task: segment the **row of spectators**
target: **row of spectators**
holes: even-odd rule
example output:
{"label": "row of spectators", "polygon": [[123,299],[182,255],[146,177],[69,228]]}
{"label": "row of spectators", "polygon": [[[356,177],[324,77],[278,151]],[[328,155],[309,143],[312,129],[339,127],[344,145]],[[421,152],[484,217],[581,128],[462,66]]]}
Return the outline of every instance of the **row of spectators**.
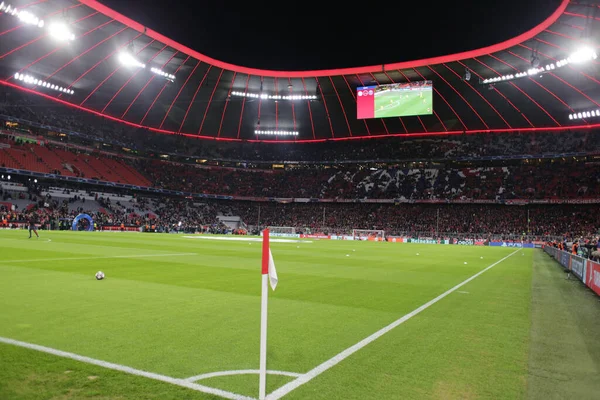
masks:
{"label": "row of spectators", "polygon": [[500,167],[421,169],[404,169],[392,166],[379,168],[344,167],[278,170],[265,170],[183,166],[165,162],[153,161],[140,161],[136,166],[159,188],[201,193],[256,197],[270,197],[364,199],[368,198],[385,199],[460,199],[467,198],[497,200],[521,198],[532,199],[600,197],[600,169],[596,166],[573,161],[555,162],[551,161]]}
{"label": "row of spectators", "polygon": [[[464,157],[472,157],[556,154],[585,152],[590,153],[600,153],[600,135],[593,131],[575,132],[500,134],[463,135],[459,136],[423,138],[387,138],[358,141],[299,144],[234,143],[199,140],[178,135],[159,134],[135,128],[8,87],[2,87],[0,94],[0,115],[11,116],[77,133],[70,137],[64,137],[60,140],[90,143],[104,142],[139,151],[176,153],[181,155],[206,159],[229,159],[255,161],[280,161],[285,160],[308,161],[389,160],[415,160],[454,159]],[[32,133],[43,135],[48,133],[32,127]]]}
{"label": "row of spectators", "polygon": [[218,221],[217,215],[221,214],[241,216],[242,221],[257,228],[268,226],[287,226],[297,228],[298,232],[326,232],[332,234],[351,234],[353,229],[370,229],[384,230],[387,235],[412,235],[465,234],[480,237],[486,237],[491,234],[507,237],[530,235],[538,237],[568,236],[573,237],[596,235],[600,221],[600,216],[595,205],[544,205],[530,206],[474,205],[379,204],[367,203],[287,203],[214,200],[197,205],[186,199],[163,199],[141,200],[147,202],[152,211],[137,212],[99,197],[100,209],[81,207],[75,209],[68,207],[69,199],[59,202],[45,197],[24,210],[12,210],[0,205],[0,221],[14,222],[27,220],[31,215],[40,223],[54,222],[64,219],[68,221],[65,227],[70,228],[70,221],[81,212],[88,212],[99,226],[116,226],[151,227],[158,231],[208,231],[218,233],[226,232],[227,228]]}

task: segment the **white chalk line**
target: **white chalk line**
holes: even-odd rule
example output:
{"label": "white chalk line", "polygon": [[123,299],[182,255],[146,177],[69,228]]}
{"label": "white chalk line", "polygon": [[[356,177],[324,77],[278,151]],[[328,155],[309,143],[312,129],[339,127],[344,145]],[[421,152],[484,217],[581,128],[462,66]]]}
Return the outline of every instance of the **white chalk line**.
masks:
{"label": "white chalk line", "polygon": [[[183,238],[190,239],[218,240],[221,241],[260,242],[264,240],[259,237],[228,236],[204,236],[199,235],[195,236],[183,236]],[[290,239],[283,239],[275,237],[271,237],[269,242],[286,243],[314,243],[310,240]]]}
{"label": "white chalk line", "polygon": [[175,253],[173,254],[148,254],[128,255],[106,256],[100,256],[100,257],[92,255],[85,257],[73,257],[51,258],[24,259],[18,260],[4,260],[0,261],[0,264],[22,263],[25,262],[50,261],[57,261],[80,260],[109,259],[130,258],[137,258],[160,257],[190,256],[197,255],[197,253]]}
{"label": "white chalk line", "polygon": [[282,386],[266,396],[267,400],[277,400],[306,383],[310,381],[356,352],[379,338],[421,312],[438,302],[447,296],[513,255],[521,250],[517,250],[499,260],[462,282],[433,299],[388,325],[352,346],[344,350],[333,357],[292,381]]}
{"label": "white chalk line", "polygon": [[98,366],[109,369],[168,383],[201,392],[214,395],[233,400],[254,400],[253,398],[241,395],[231,392],[198,384],[185,380],[136,369],[122,365],[96,359],[39,345],[3,337],[0,337],[0,342],[46,353]]}
{"label": "white chalk line", "polygon": [[[190,382],[195,382],[200,380],[205,379],[216,377],[237,375],[254,374],[258,375],[261,371],[257,369],[248,369],[244,370],[234,370],[222,371],[207,373],[190,377],[183,380]],[[267,374],[274,375],[278,375],[294,377],[299,377],[303,374],[293,372],[272,370],[267,370]]]}

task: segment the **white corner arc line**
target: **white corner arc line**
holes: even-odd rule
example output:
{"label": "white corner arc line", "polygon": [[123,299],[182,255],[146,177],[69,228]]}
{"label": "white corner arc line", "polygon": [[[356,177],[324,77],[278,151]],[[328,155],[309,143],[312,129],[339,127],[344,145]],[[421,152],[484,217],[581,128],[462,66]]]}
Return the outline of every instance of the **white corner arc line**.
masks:
{"label": "white corner arc line", "polygon": [[232,400],[255,400],[252,398],[223,390],[189,382],[185,380],[136,369],[122,365],[96,359],[39,345],[34,344],[3,337],[0,337],[0,342],[46,353],[94,365],[113,370],[124,372],[133,375],[145,377],[151,379],[168,383],[201,392],[218,396]]}
{"label": "white corner arc line", "polygon": [[122,258],[138,258],[161,257],[191,256],[198,254],[196,253],[175,253],[173,254],[149,254],[127,255],[105,256],[100,256],[98,257],[91,255],[87,257],[72,257],[50,258],[27,259],[15,260],[4,260],[0,261],[0,264],[22,263],[25,262],[48,261],[57,261],[80,260],[109,259]]}
{"label": "white corner arc line", "polygon": [[[261,372],[257,369],[248,369],[244,370],[235,370],[221,371],[202,374],[194,376],[184,379],[185,381],[190,382],[195,382],[204,379],[215,377],[237,375],[254,374],[258,374]],[[293,372],[272,370],[267,370],[267,374],[274,375],[278,375],[294,377],[299,377],[303,374]]]}
{"label": "white corner arc line", "polygon": [[431,306],[492,268],[510,257],[521,250],[517,250],[504,257],[438,296],[383,328],[343,351],[292,381],[282,386],[266,396],[267,400],[277,400],[331,368],[351,355],[408,320]]}

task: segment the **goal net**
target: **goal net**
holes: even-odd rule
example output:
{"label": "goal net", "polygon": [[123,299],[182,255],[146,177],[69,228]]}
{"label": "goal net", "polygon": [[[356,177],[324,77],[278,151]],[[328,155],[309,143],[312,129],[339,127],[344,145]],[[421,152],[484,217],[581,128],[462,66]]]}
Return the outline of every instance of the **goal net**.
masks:
{"label": "goal net", "polygon": [[358,240],[379,241],[385,241],[385,234],[384,230],[380,230],[358,229],[353,229],[352,235],[354,240]]}
{"label": "goal net", "polygon": [[273,234],[296,234],[296,229],[295,227],[275,226],[269,226],[268,228],[270,233]]}

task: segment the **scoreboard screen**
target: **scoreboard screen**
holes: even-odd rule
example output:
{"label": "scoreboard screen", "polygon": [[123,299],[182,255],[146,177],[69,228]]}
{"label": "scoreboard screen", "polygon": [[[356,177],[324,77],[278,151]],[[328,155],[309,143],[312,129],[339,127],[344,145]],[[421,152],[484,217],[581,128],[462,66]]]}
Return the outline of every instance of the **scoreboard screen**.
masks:
{"label": "scoreboard screen", "polygon": [[432,81],[417,81],[419,82],[399,83],[371,86],[357,87],[357,119],[363,119],[376,118],[399,117],[422,115],[429,115],[433,113],[433,92]]}

